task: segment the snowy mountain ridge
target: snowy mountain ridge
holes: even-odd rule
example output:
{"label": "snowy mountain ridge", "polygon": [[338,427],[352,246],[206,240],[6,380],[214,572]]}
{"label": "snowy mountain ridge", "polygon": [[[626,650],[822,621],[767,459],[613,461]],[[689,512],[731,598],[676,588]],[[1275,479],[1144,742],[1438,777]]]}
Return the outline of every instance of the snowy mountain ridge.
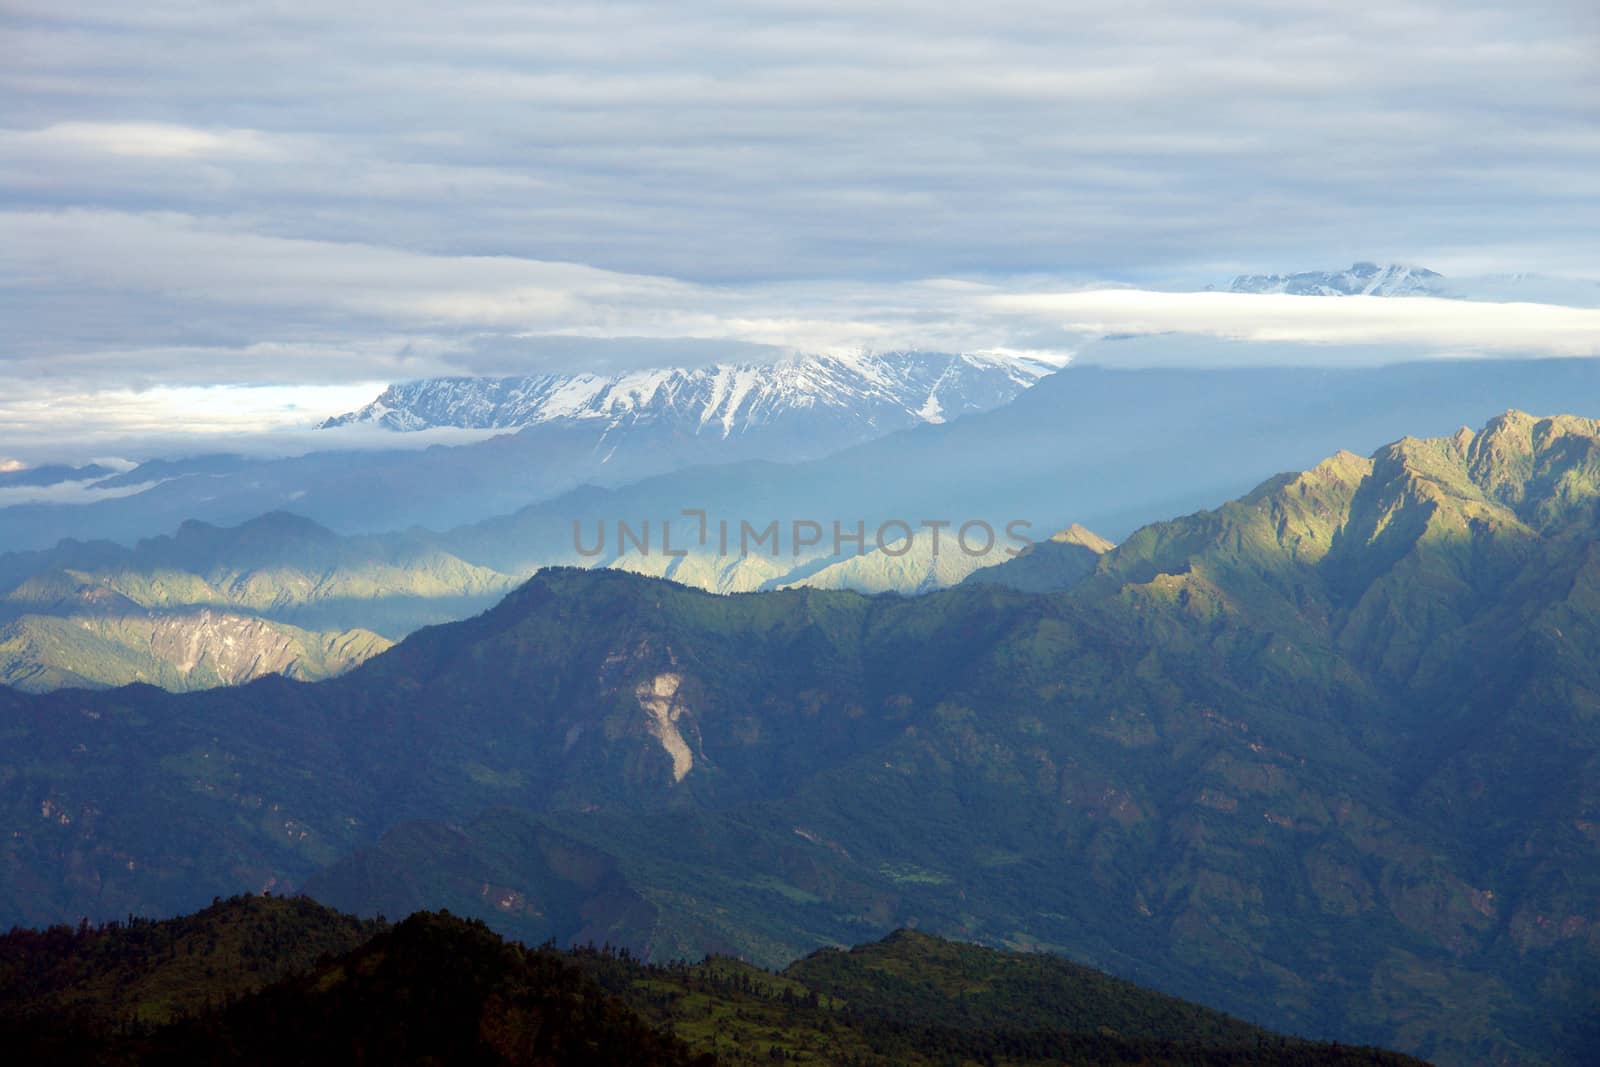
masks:
{"label": "snowy mountain ridge", "polygon": [[919,423],[938,423],[969,412],[989,410],[1010,400],[1056,368],[1023,358],[997,355],[896,352],[853,355],[804,355],[764,364],[720,364],[703,368],[646,369],[611,375],[584,373],[503,378],[443,377],[394,384],[364,408],[326,420],[323,429],[366,423],[401,432],[443,427],[510,430],[546,423],[600,424],[620,428],[644,423],[669,424],[688,434],[726,439],[797,417],[856,422],[885,432]]}
{"label": "snowy mountain ridge", "polygon": [[1525,273],[1447,276],[1425,268],[1395,264],[1380,266],[1371,262],[1357,262],[1345,271],[1311,271],[1288,274],[1241,275],[1234,278],[1227,290],[1235,293],[1328,296],[1428,297],[1499,303],[1534,303],[1583,308],[1600,307],[1600,282],[1592,278]]}
{"label": "snowy mountain ridge", "polygon": [[1443,275],[1424,268],[1393,264],[1382,266],[1369,262],[1357,262],[1345,271],[1312,271],[1286,274],[1240,275],[1233,280],[1229,290],[1236,293],[1277,293],[1308,296],[1337,296],[1360,295],[1380,296],[1445,295]]}

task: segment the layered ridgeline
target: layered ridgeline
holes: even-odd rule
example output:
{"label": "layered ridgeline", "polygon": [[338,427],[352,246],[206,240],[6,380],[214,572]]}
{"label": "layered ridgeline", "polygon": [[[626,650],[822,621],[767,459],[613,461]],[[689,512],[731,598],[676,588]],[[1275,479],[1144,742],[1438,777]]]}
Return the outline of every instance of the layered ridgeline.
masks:
{"label": "layered ridgeline", "polygon": [[529,941],[606,940],[658,961],[720,950],[779,965],[825,943],[857,943],[904,925],[996,944],[1048,949],[1283,1030],[1402,1048],[1445,1062],[1577,1062],[1596,1042],[1600,901],[1600,664],[1600,425],[1511,414],[1448,438],[1400,441],[1367,458],[1343,453],[1216,510],[1142,529],[1110,552],[1078,533],[1059,544],[1095,554],[1064,593],[1008,589],[1005,575],[912,600],[807,589],[723,598],[618,572],[546,571],[482,617],[425,630],[339,679],[308,686],[278,679],[178,698],[150,688],[32,696],[0,691],[0,924],[180,911],[239,888],[303,886],[324,901],[368,915],[446,906]]}
{"label": "layered ridgeline", "polygon": [[502,1064],[767,1064],[775,1062],[870,1067],[995,1061],[1017,1064],[1400,1064],[1416,1062],[1398,1054],[1290,1039],[1046,955],[998,952],[906,931],[848,951],[824,950],[775,973],[729,958],[651,967],[613,950],[530,950],[449,914],[417,913],[396,926],[356,920],[302,899],[239,896],[182,919],[12,933],[0,938],[0,1031],[9,1055],[31,1062],[430,1062]]}
{"label": "layered ridgeline", "polygon": [[61,539],[133,541],[171,530],[187,519],[229,526],[271,511],[289,510],[343,533],[372,533],[420,525],[439,530],[499,515],[586,485],[616,486],[692,466],[762,460],[793,462],[817,459],[909,427],[941,424],[1006,404],[1055,369],[1033,360],[996,356],[901,352],[847,357],[799,357],[763,364],[646,371],[606,378],[588,374],[530,379],[435,379],[394,387],[367,408],[331,421],[344,429],[448,429],[504,432],[473,443],[425,448],[397,447],[371,451],[374,434],[328,429],[324,448],[297,457],[269,459],[227,454],[153,460],[121,472],[79,475],[81,504],[39,502],[0,507],[0,544],[22,549],[45,549]]}
{"label": "layered ridgeline", "polygon": [[[0,682],[35,692],[76,685],[91,688],[145,682],[176,691],[239,684],[273,673],[305,681],[332,677],[377,654],[419,627],[452,621],[484,610],[543,566],[609,567],[658,576],[719,593],[804,586],[918,593],[955,584],[982,565],[1007,558],[1023,544],[990,529],[982,556],[960,551],[956,531],[944,531],[937,545],[929,530],[877,551],[873,533],[858,556],[854,545],[838,556],[828,533],[796,550],[787,524],[745,553],[735,540],[726,554],[693,544],[694,523],[679,518],[677,537],[691,550],[681,557],[663,552],[668,527],[648,521],[610,525],[603,516],[575,526],[550,519],[535,530],[522,516],[437,535],[418,530],[398,535],[343,537],[298,516],[276,512],[228,529],[188,521],[172,536],[143,540],[130,549],[108,542],[63,542],[53,550],[0,555]],[[582,547],[605,538],[608,551],[592,554]],[[644,543],[618,546],[624,530]]]}
{"label": "layered ridgeline", "polygon": [[[170,532],[189,519],[227,527],[285,509],[343,534],[382,532],[419,525],[438,531],[528,509],[555,517],[555,527],[537,533],[569,542],[571,519],[597,517],[586,507],[604,496],[607,520],[658,521],[695,507],[735,519],[904,520],[1028,519],[1041,534],[1075,521],[1116,539],[1137,526],[1240,493],[1277,470],[1308,466],[1341,446],[1366,452],[1405,433],[1442,434],[1505,409],[1557,411],[1600,389],[1600,359],[1440,361],[1332,370],[1311,366],[1220,370],[1162,368],[1113,370],[1134,341],[1105,341],[1084,356],[1094,363],[1051,373],[998,409],[926,422],[891,433],[881,426],[865,442],[816,460],[825,435],[802,449],[781,448],[758,433],[724,440],[718,432],[682,433],[665,442],[607,429],[603,419],[547,421],[470,445],[372,453],[325,451],[277,461],[226,456],[153,462],[97,482],[93,504],[37,503],[0,507],[0,544],[12,550],[44,550],[64,538],[125,543]],[[1254,345],[1255,359],[1304,362],[1355,358],[1350,354]],[[1216,354],[1178,338],[1171,345],[1187,368]]]}
{"label": "layered ridgeline", "polygon": [[[147,638],[143,621],[124,636],[77,627],[66,641],[56,620],[6,637],[6,676],[41,688],[68,680],[107,683],[138,678],[184,688],[295,663],[307,678],[322,671],[300,647],[358,648],[344,632],[365,629],[392,641],[416,627],[470,614],[543,565],[614,566],[720,592],[774,589],[789,585],[912,593],[939,589],[1007,557],[1006,525],[1023,519],[1035,538],[1075,521],[1118,539],[1140,524],[1240,493],[1276,469],[1311,464],[1340,446],[1368,449],[1411,428],[1442,434],[1512,402],[1549,410],[1600,390],[1600,360],[1554,360],[1416,364],[1357,370],[1112,371],[1102,367],[1068,368],[1045,378],[1002,408],[890,435],[824,459],[804,463],[732,462],[675,471],[625,486],[581,488],[443,533],[354,538],[328,563],[327,552],[294,565],[296,591],[270,595],[266,609],[208,589],[260,571],[252,547],[234,553],[217,569],[210,558],[163,557],[162,566],[183,571],[194,598],[159,603],[133,588],[145,585],[143,556],[100,562],[92,544],[0,557],[0,596],[36,576],[47,584],[109,589],[136,602],[136,611],[202,609],[310,631],[308,635],[273,634],[242,671],[196,672],[169,655],[189,646]],[[160,472],[168,481],[142,495],[71,509],[0,508],[0,538],[15,546],[30,516],[66,516],[86,525],[162,520],[156,531],[172,529],[202,497],[277,505],[328,518],[328,500],[377,522],[398,506],[428,509],[428,521],[446,525],[449,510],[432,508],[429,485],[448,467],[450,485],[471,496],[485,482],[492,499],[539,494],[517,479],[547,466],[565,471],[560,449],[539,451],[535,462],[508,438],[460,449],[435,449],[411,457],[380,478],[350,457],[322,457],[342,471],[338,491],[325,498],[305,489],[317,479],[294,460],[248,468]],[[797,555],[791,543],[726,552],[687,540],[686,508],[740,526],[813,520],[825,535]],[[938,554],[925,533],[907,554],[833,552],[831,524],[875,532],[894,520],[917,526],[926,519],[953,523]],[[972,519],[986,520],[1000,536],[993,556],[952,551],[951,530]],[[82,616],[83,606],[59,591],[13,606],[11,615]],[[649,553],[621,549],[623,523],[651,544]],[[228,487],[243,478],[263,495],[230,498]],[[663,552],[667,522],[684,557]],[[588,546],[605,543],[595,555],[577,551],[574,523]],[[1042,547],[1034,567],[1062,554]],[[197,622],[197,640],[217,630]]]}
{"label": "layered ridgeline", "polygon": [[418,535],[343,538],[307,520],[277,512],[227,530],[189,521],[170,537],[147,539],[130,548],[107,542],[65,542],[49,551],[0,555],[0,682],[35,691],[71,685],[92,687],[146,682],[176,691],[239,684],[272,672],[308,681],[343,673],[419,627],[456,619],[487,607],[512,588],[518,579],[463,561]]}

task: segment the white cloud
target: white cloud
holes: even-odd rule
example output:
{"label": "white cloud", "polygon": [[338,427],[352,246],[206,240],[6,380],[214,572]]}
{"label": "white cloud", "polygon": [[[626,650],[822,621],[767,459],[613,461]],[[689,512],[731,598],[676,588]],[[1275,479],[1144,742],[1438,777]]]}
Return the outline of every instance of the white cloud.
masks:
{"label": "white cloud", "polygon": [[60,482],[47,486],[0,487],[0,508],[26,504],[46,503],[63,504],[81,504],[135,495],[153,487],[158,482],[146,482],[110,488],[97,487],[94,480]]}
{"label": "white cloud", "polygon": [[1096,290],[1076,292],[993,295],[986,302],[1002,312],[1042,319],[1068,330],[1092,335],[1186,333],[1237,341],[1340,345],[1392,345],[1464,353],[1600,356],[1600,309],[1525,303],[1493,303],[1419,297],[1393,298],[1358,296],[1335,298],[1278,294],[1263,295],[1215,292],[1168,293],[1133,290]]}
{"label": "white cloud", "polygon": [[[1600,37],[1592,5],[1535,0],[1511,10],[1501,3],[1410,0],[1365,7],[1160,0],[1133,6],[999,2],[962,12],[926,5],[585,4],[331,5],[292,1],[272,4],[6,5],[13,61],[0,70],[0,124],[34,139],[4,178],[36,181],[46,202],[256,215],[262,232],[463,254],[500,253],[682,278],[884,276],[1030,270],[1145,272],[1216,258],[1257,269],[1391,253],[1414,259],[1459,244],[1526,269],[1595,242],[1584,182],[1595,170],[1593,60]],[[128,165],[85,171],[50,156],[66,141]]]}
{"label": "white cloud", "polygon": [[[679,4],[354,3],[10,0],[0,18],[8,59],[0,69],[0,368],[20,396],[54,397],[53,418],[89,416],[102,395],[123,426],[158,427],[153,387],[338,386],[426,374],[632,364],[672,351],[675,363],[748,345],[818,349],[917,347],[1073,352],[1092,331],[1182,330],[1216,359],[1240,338],[1286,346],[1274,359],[1341,358],[1331,350],[1584,352],[1594,322],[1586,313],[1516,307],[1273,303],[1073,290],[1092,278],[1136,289],[1195,287],[1237,272],[1339,267],[1356,259],[1395,259],[1467,274],[1539,271],[1600,278],[1599,139],[1595,133],[1600,14],[1587,0],[1409,0],[1333,7],[1266,0],[1124,4],[1007,0],[974,6],[832,0],[692,0]],[[197,424],[279,426],[278,417],[214,392]],[[1512,278],[1482,293],[1526,305],[1530,288]],[[47,427],[16,415],[0,431],[25,437]],[[610,340],[564,348],[550,336]]]}
{"label": "white cloud", "polygon": [[[1359,359],[1370,361],[1380,345],[1404,353],[1600,355],[1600,309],[1533,303],[1546,284],[1499,279],[1485,289],[1503,302],[1407,298],[1323,298],[1085,286],[1063,289],[1058,280],[1037,277],[935,278],[896,282],[770,282],[723,286],[514,257],[435,255],[371,245],[267,236],[188,216],[78,210],[0,214],[0,286],[74,293],[80,305],[100,295],[167,312],[142,323],[127,317],[123,343],[76,344],[56,338],[23,339],[16,354],[0,357],[15,380],[63,394],[133,388],[144,404],[175,387],[302,385],[319,389],[444,374],[512,373],[758,358],[783,352],[907,349],[1027,352],[1060,363],[1086,341],[1101,335],[1174,333],[1261,344],[1367,346]],[[271,330],[273,339],[227,342],[171,335],[173,321],[239,322],[238,330]],[[219,409],[269,429],[274,393],[247,389]],[[1339,362],[1337,354],[1287,347],[1251,360]],[[1600,305],[1600,286],[1572,281],[1556,288],[1568,297],[1587,287]],[[221,432],[208,407],[196,407],[195,422]],[[1213,348],[1196,348],[1196,363],[1216,358]],[[110,408],[127,414],[138,407],[118,400]]]}
{"label": "white cloud", "polygon": [[187,438],[205,448],[246,435],[303,429],[307,424],[367,402],[382,385],[369,382],[334,387],[266,386],[159,387],[141,391],[109,389],[62,391],[50,387],[10,389],[0,399],[0,439],[11,443],[13,452],[49,456],[63,455],[63,445],[70,444],[74,455],[127,451],[122,446],[130,442]]}
{"label": "white cloud", "polygon": [[271,142],[256,131],[246,130],[213,131],[172,124],[141,122],[78,122],[59,122],[42,129],[0,132],[0,147],[13,151],[46,151],[63,149],[84,154],[182,159],[221,157],[242,159],[263,158],[278,154]]}

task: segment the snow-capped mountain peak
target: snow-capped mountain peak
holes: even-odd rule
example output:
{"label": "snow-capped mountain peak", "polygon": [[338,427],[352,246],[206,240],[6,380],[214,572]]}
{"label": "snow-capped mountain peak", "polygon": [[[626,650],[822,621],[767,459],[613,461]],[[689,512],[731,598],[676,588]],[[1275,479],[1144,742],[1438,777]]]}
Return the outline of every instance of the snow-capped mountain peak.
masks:
{"label": "snow-capped mountain peak", "polygon": [[1348,270],[1333,272],[1304,272],[1291,274],[1241,275],[1233,280],[1229,290],[1238,293],[1281,293],[1293,295],[1328,296],[1368,295],[1383,296],[1442,295],[1443,275],[1424,268],[1392,264],[1384,266],[1369,262],[1356,262]]}
{"label": "snow-capped mountain peak", "polygon": [[583,373],[502,378],[443,377],[395,384],[366,407],[325,421],[324,429],[364,423],[402,432],[438,427],[513,429],[549,423],[600,424],[608,429],[650,424],[697,436],[729,438],[788,423],[859,424],[871,436],[919,423],[937,422],[1004,404],[1055,368],[1040,363],[1006,355],[897,352],[798,356],[763,364],[717,364],[709,367],[637,370],[611,375]]}

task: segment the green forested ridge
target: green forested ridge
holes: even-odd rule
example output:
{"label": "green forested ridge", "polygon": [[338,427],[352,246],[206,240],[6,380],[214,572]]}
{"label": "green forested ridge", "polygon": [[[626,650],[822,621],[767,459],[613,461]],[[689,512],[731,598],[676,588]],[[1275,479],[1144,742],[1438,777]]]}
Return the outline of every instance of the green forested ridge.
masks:
{"label": "green forested ridge", "polygon": [[646,965],[610,947],[560,951],[505,943],[484,926],[443,913],[418,913],[395,926],[356,920],[302,899],[237,897],[182,919],[14,932],[0,938],[0,1035],[10,1056],[55,1063],[342,1062],[489,1064],[893,1064],[1397,1064],[1415,1062],[1397,1054],[1289,1039],[1046,955],[998,952],[903,931],[875,944],[814,954],[777,974],[722,956],[694,964]]}
{"label": "green forested ridge", "polygon": [[304,885],[323,900],[367,914],[447,906],[526,940],[608,939],[656,961],[720,950],[778,966],[824,944],[857,944],[904,925],[990,944],[1049,950],[1280,1029],[1402,1048],[1445,1062],[1582,1062],[1600,1019],[1600,657],[1600,433],[1590,421],[1507,415],[1477,433],[1395,443],[1368,459],[1344,454],[1217,509],[1143,529],[1106,554],[1072,590],[1047,596],[978,583],[916,599],[803,590],[723,598],[616,572],[549,571],[474,620],[425,630],[344,677],[312,686],[276,680],[177,698],[148,688],[32,696],[0,692],[0,922],[181,911],[242,887]]}
{"label": "green forested ridge", "polygon": [[337,675],[391,646],[392,642],[366,629],[320,633],[244,615],[202,609],[197,611],[76,614],[67,616],[26,615],[0,626],[0,683],[35,692],[70,686],[94,688],[143,682],[176,691],[242,684],[270,672],[308,681]]}

